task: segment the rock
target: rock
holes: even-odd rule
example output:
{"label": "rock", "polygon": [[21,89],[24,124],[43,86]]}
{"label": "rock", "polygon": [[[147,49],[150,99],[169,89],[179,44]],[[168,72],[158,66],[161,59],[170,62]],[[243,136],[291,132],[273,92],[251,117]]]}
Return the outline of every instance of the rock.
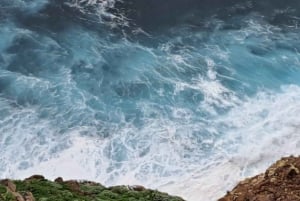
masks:
{"label": "rock", "polygon": [[66,184],[69,188],[71,191],[76,192],[80,194],[83,192],[81,191],[79,182],[74,180],[68,180],[70,181],[65,181],[64,184]]}
{"label": "rock", "polygon": [[35,199],[32,193],[30,192],[26,192],[24,196],[25,200],[26,201],[35,201]]}
{"label": "rock", "polygon": [[13,196],[14,196],[16,201],[25,201],[23,197],[20,193],[16,192],[12,192]]}
{"label": "rock", "polygon": [[135,191],[142,191],[146,190],[145,187],[144,187],[140,185],[133,185],[135,186],[130,186],[131,189]]}
{"label": "rock", "polygon": [[104,187],[99,183],[91,181],[81,181],[80,183],[87,186],[101,186]]}
{"label": "rock", "polygon": [[59,177],[54,180],[56,183],[63,183],[63,178],[61,177]]}
{"label": "rock", "polygon": [[25,179],[25,181],[38,180],[45,180],[44,176],[40,175],[33,175],[30,177]]}
{"label": "rock", "polygon": [[16,186],[11,180],[7,179],[3,180],[1,180],[0,183],[8,188],[8,190],[12,192],[16,192]]}
{"label": "rock", "polygon": [[279,201],[300,201],[300,157],[295,157],[291,156],[289,157],[283,158],[268,168],[264,174],[258,175],[252,178],[247,179],[239,183],[232,191],[227,193],[224,197],[217,201]]}

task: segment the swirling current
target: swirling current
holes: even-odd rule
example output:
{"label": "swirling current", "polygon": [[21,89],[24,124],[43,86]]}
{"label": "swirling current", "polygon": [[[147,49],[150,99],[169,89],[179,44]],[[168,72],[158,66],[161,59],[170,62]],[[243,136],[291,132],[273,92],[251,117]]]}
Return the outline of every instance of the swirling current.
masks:
{"label": "swirling current", "polygon": [[178,195],[190,201],[209,201],[216,200],[243,178],[257,173],[282,156],[299,153],[300,101],[300,1],[294,0],[164,0],[0,0],[0,177],[24,178],[33,174],[42,174],[52,179],[59,176],[66,178],[96,180],[107,185],[128,184],[140,184]]}

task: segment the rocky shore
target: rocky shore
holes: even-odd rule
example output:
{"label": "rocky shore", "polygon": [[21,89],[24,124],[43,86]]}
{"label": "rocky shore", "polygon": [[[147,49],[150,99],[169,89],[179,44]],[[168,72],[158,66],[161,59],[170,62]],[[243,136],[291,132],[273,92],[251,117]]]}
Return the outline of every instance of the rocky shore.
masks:
{"label": "rocky shore", "polygon": [[[142,186],[122,186],[106,187],[98,183],[89,181],[78,181],[72,180],[64,181],[63,178],[58,178],[51,182],[40,175],[35,175],[23,180],[10,180],[8,179],[0,180],[0,201],[185,201],[181,198],[154,190],[147,189]],[[238,184],[232,191],[228,192],[224,197],[217,201],[300,201],[300,157],[289,156],[280,160],[267,169],[265,173],[246,179]]]}
{"label": "rocky shore", "polygon": [[0,201],[184,201],[183,199],[153,190],[146,189],[142,186],[122,186],[106,187],[98,183],[87,181],[77,181],[73,180],[65,181],[61,178],[58,178],[54,181],[50,181],[39,175],[35,175],[22,181],[18,180],[10,180],[6,179],[0,181]]}
{"label": "rocky shore", "polygon": [[291,156],[291,157],[282,158],[266,170],[266,172],[262,174],[256,176],[245,180],[239,183],[232,191],[227,193],[227,195],[217,201],[300,201],[300,157],[295,157]]}

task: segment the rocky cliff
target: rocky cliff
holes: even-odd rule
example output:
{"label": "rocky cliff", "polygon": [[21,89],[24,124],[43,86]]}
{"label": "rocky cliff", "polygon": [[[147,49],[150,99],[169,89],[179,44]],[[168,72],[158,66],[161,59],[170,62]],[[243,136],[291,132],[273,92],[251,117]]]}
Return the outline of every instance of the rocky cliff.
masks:
{"label": "rocky cliff", "polygon": [[247,179],[239,183],[232,191],[227,193],[228,194],[218,201],[300,201],[300,157],[294,157],[292,156],[290,157],[283,158],[277,162],[267,169],[265,173],[258,175],[252,178]]}

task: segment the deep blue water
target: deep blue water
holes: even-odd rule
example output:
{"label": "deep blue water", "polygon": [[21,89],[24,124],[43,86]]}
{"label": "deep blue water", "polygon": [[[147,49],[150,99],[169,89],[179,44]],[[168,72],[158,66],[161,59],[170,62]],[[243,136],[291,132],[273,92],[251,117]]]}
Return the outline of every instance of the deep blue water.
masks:
{"label": "deep blue water", "polygon": [[[185,197],[189,200],[213,200],[230,188],[239,179],[253,174],[283,155],[299,153],[300,140],[298,136],[300,104],[300,2],[296,0],[277,1],[241,0],[202,0],[168,0],[161,2],[157,0],[130,0],[122,2],[109,0],[0,0],[0,177],[25,177],[37,172],[53,178],[57,176],[98,180],[108,185],[124,183],[140,183],[153,188],[159,188]],[[195,189],[185,189],[185,184],[195,186]],[[174,188],[182,184],[181,191]]]}

